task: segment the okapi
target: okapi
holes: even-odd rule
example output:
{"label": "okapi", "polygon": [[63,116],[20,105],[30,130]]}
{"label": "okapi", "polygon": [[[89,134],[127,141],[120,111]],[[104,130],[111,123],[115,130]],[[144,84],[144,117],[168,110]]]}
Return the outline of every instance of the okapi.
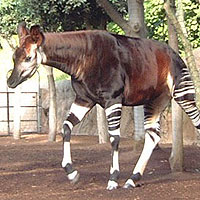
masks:
{"label": "okapi", "polygon": [[110,171],[110,176],[107,187],[108,191],[118,187],[118,180],[120,172],[118,150],[120,139],[120,122],[122,106],[131,106],[144,105],[144,117],[145,139],[144,147],[139,159],[130,177],[125,183],[124,188],[131,188],[136,186],[136,182],[140,180],[143,174],[148,161],[155,147],[160,139],[160,126],[159,122],[161,114],[172,98],[177,102],[190,118],[197,129],[200,130],[200,116],[195,101],[195,92],[192,80],[188,69],[178,54],[173,51],[168,45],[147,39],[135,38],[112,34],[105,31],[96,30],[92,31],[82,31],[58,33],[43,33],[37,25],[31,27],[29,31],[24,22],[18,25],[19,47],[15,50],[13,58],[14,66],[12,73],[7,82],[9,87],[14,88],[34,74],[39,64],[45,64],[56,68],[70,75],[72,86],[76,94],[75,100],[71,107],[70,112],[63,124],[63,144],[64,148],[62,166],[66,172],[69,180],[72,182],[77,182],[79,175],[78,171],[73,168],[71,154],[70,145],[71,131],[73,127],[81,121],[86,114],[95,104],[99,104],[105,109],[108,125],[108,129],[112,150],[112,159]]}

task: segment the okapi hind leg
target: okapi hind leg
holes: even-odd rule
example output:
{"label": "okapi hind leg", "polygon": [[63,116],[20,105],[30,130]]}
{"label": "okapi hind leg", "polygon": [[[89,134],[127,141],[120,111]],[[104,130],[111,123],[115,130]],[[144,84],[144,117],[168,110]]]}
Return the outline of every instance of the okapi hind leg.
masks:
{"label": "okapi hind leg", "polygon": [[195,98],[195,90],[193,82],[190,75],[189,71],[186,67],[182,69],[182,76],[175,86],[173,96],[174,99],[180,106],[188,116],[191,120],[194,126],[197,128],[198,132],[198,137],[200,137],[200,114],[198,109],[196,105]]}
{"label": "okapi hind leg", "polygon": [[119,188],[118,187],[118,183],[117,183],[119,176],[120,172],[119,165],[119,153],[118,151],[120,139],[120,124],[121,114],[122,104],[115,104],[105,109],[107,121],[108,123],[108,130],[111,144],[112,148],[112,161],[110,171],[110,178],[108,182],[107,189],[107,190],[111,190]]}
{"label": "okapi hind leg", "polygon": [[66,173],[68,178],[72,183],[76,183],[77,182],[79,178],[79,174],[78,171],[73,168],[72,164],[71,151],[70,144],[71,134],[72,128],[80,122],[88,111],[92,108],[91,107],[83,106],[75,102],[74,102],[71,107],[68,115],[66,120],[64,121],[63,126],[63,155],[62,166]]}
{"label": "okapi hind leg", "polygon": [[147,164],[154,149],[160,140],[160,116],[163,111],[169,102],[169,101],[171,97],[166,95],[167,94],[163,94],[151,103],[144,105],[144,121],[145,137],[145,141],[144,146],[142,152],[130,178],[125,182],[124,188],[132,188],[136,187],[136,182],[140,180],[141,179]]}

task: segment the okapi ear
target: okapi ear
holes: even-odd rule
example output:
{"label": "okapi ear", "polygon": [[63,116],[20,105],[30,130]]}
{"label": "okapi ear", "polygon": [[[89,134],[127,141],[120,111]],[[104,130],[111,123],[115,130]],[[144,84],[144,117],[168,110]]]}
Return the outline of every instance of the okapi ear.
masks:
{"label": "okapi ear", "polygon": [[30,30],[30,34],[32,39],[37,45],[38,47],[41,46],[44,40],[44,36],[41,30],[40,31],[40,26],[39,25],[36,25],[32,26]]}
{"label": "okapi ear", "polygon": [[20,22],[22,23],[19,23],[17,30],[18,35],[20,42],[21,40],[21,39],[27,35],[31,34],[29,32],[29,31],[26,27],[26,23],[24,22]]}

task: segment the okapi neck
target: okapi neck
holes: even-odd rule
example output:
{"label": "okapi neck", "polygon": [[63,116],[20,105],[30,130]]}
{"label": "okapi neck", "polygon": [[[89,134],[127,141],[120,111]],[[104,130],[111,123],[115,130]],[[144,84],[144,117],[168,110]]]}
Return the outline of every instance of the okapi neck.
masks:
{"label": "okapi neck", "polygon": [[56,68],[70,75],[76,76],[77,77],[80,71],[80,66],[83,65],[85,57],[86,57],[85,52],[85,44],[82,42],[76,42],[76,37],[70,39],[70,41],[66,34],[59,34],[54,33],[50,34],[45,34],[45,41],[41,49],[43,59],[42,60],[42,64],[45,64]]}

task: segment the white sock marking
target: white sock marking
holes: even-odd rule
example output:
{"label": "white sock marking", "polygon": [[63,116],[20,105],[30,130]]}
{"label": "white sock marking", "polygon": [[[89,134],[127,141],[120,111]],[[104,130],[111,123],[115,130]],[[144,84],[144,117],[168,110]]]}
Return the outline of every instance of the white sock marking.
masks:
{"label": "white sock marking", "polygon": [[125,184],[124,187],[125,188],[127,188],[131,185],[133,188],[136,187],[136,186],[133,180],[132,179],[128,179]]}
{"label": "white sock marking", "polygon": [[155,141],[154,142],[148,133],[145,134],[145,140],[144,147],[139,159],[133,172],[133,174],[140,173],[142,176],[148,161],[151,155],[153,150],[158,142],[159,142],[160,138],[156,133],[151,132],[151,137],[152,135]]}
{"label": "white sock marking", "polygon": [[118,183],[114,181],[109,180],[108,183],[107,190],[110,190],[117,189],[118,185]]}
{"label": "white sock marking", "polygon": [[64,147],[63,152],[62,168],[63,167],[65,167],[69,162],[71,164],[72,163],[71,154],[70,146],[70,142],[64,142],[63,149]]}
{"label": "white sock marking", "polygon": [[71,180],[73,180],[76,176],[78,173],[79,172],[75,170],[75,171],[68,175],[68,179]]}
{"label": "white sock marking", "polygon": [[113,165],[110,170],[110,174],[111,174],[116,170],[120,171],[119,170],[119,152],[118,151],[114,151],[113,154],[113,159],[112,157],[113,161]]}

